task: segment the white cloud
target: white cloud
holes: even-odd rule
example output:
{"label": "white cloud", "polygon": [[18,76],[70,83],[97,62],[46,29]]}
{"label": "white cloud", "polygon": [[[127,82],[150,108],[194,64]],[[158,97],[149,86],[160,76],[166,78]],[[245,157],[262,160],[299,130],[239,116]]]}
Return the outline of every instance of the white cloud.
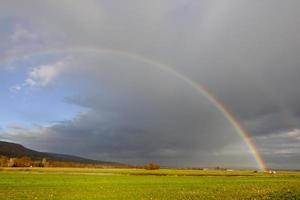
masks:
{"label": "white cloud", "polygon": [[57,77],[63,70],[66,65],[64,62],[60,61],[52,65],[43,65],[33,68],[29,73],[28,77],[25,81],[24,85],[33,87],[34,86],[43,87],[47,86],[57,78]]}
{"label": "white cloud", "polygon": [[300,129],[295,129],[287,133],[288,136],[294,138],[298,140],[300,140]]}
{"label": "white cloud", "polygon": [[36,82],[30,78],[28,78],[24,81],[26,82],[22,85],[35,86],[36,84]]}
{"label": "white cloud", "polygon": [[12,92],[17,92],[21,90],[22,88],[22,86],[18,85],[16,85],[11,87],[8,89]]}
{"label": "white cloud", "polygon": [[25,87],[45,87],[49,85],[62,73],[66,66],[67,66],[65,62],[61,61],[59,61],[53,64],[43,65],[42,65],[32,68],[24,82],[22,84],[18,84],[11,87],[8,89],[12,92],[16,92],[20,91]]}
{"label": "white cloud", "polygon": [[20,27],[21,26],[17,26],[15,29],[14,33],[10,37],[13,42],[19,42],[21,40],[36,40],[38,38],[37,35],[32,33],[25,29]]}
{"label": "white cloud", "polygon": [[39,137],[44,137],[47,133],[47,128],[36,127],[30,128],[24,127],[20,125],[14,124],[8,126],[7,125],[8,131],[4,131],[0,132],[3,137],[4,138],[9,141],[15,141],[13,136],[17,136],[19,138],[16,140],[21,139],[32,139],[30,140],[36,139]]}

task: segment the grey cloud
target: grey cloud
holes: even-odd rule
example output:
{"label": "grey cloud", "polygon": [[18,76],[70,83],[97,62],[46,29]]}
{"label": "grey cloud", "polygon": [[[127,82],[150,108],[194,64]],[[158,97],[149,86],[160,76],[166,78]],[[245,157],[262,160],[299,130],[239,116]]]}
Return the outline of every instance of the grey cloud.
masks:
{"label": "grey cloud", "polygon": [[[0,11],[2,18],[14,15],[14,24],[26,22],[28,30],[33,32],[45,42],[39,45],[34,41],[13,45],[5,43],[1,50],[17,57],[25,53],[24,49],[34,52],[44,48],[62,49],[74,46],[117,49],[138,54],[169,65],[198,83],[206,85],[237,117],[249,132],[256,137],[259,148],[264,149],[264,142],[260,142],[261,137],[279,134],[299,127],[300,116],[299,99],[300,72],[298,55],[300,50],[299,17],[298,9],[300,2],[291,0],[286,1],[274,0],[263,1],[231,0],[221,2],[204,0],[198,1],[159,1],[143,2],[135,0],[121,1],[79,1],[75,3],[69,0],[57,1],[39,1],[33,0],[22,3],[10,0],[1,2]],[[74,59],[64,75],[64,79],[56,85],[68,84],[80,89],[74,91],[74,96],[65,96],[65,102],[90,109],[85,115],[47,128],[49,137],[40,143],[59,141],[57,145],[48,146],[49,151],[55,149],[72,153],[85,155],[136,161],[131,157],[163,160],[162,151],[175,164],[177,159],[172,159],[170,155],[185,156],[198,153],[209,162],[212,150],[217,147],[221,148],[237,142],[233,128],[220,114],[210,102],[183,82],[147,64],[116,55],[103,54],[92,55],[87,52],[75,53],[71,51],[67,53]],[[274,154],[266,154],[264,158],[275,167],[287,161]],[[9,34],[0,31],[1,38],[9,38]],[[290,141],[285,140],[279,142],[289,145]],[[160,138],[152,143],[148,142],[153,138]],[[299,162],[292,158],[294,167]],[[73,141],[77,147],[70,148]],[[275,138],[270,138],[270,143],[275,142]],[[0,53],[0,58],[8,55]],[[27,141],[29,145],[38,146]],[[188,161],[194,162],[191,156]],[[274,149],[274,145],[266,148]]]}
{"label": "grey cloud", "polygon": [[270,135],[266,136],[260,136],[258,140],[257,138],[257,143],[260,145],[262,154],[268,164],[274,168],[280,168],[297,169],[300,160],[299,159],[300,141],[296,134],[299,134],[299,129],[295,129],[297,130],[291,130]]}

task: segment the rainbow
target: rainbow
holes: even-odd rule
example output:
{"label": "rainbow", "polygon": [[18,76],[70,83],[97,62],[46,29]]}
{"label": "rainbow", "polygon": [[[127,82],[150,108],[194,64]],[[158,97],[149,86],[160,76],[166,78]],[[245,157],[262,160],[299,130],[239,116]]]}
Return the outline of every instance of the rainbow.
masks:
{"label": "rainbow", "polygon": [[[77,52],[81,52],[102,53],[106,53],[120,56],[124,56],[128,58],[148,64],[157,68],[165,72],[170,74],[184,82],[194,89],[199,93],[205,97],[224,115],[228,121],[235,129],[239,135],[243,140],[256,160],[257,166],[260,170],[265,171],[268,169],[249,133],[245,130],[241,124],[225,105],[213,94],[204,86],[194,81],[188,77],[173,68],[173,67],[137,54],[126,51],[114,49],[105,48],[85,47],[68,47],[70,48],[56,49],[48,49],[40,51],[25,55],[27,57],[46,54],[50,53]],[[12,61],[16,57],[7,57],[1,60],[4,61]]]}

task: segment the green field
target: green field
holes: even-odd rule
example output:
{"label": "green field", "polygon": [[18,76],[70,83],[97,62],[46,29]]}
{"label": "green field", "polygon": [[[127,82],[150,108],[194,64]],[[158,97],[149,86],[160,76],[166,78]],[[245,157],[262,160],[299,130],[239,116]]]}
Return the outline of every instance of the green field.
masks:
{"label": "green field", "polygon": [[7,199],[11,200],[16,199],[28,200],[37,199],[70,199],[74,200],[91,199],[147,199],[151,200],[160,199],[168,199],[172,200],[179,199],[300,199],[300,172],[277,172],[277,174],[255,173],[251,171],[217,171],[209,170],[205,171],[201,170],[169,170],[165,169],[152,171],[129,169],[69,169],[55,168],[47,169],[43,168],[11,169],[6,168],[0,170],[0,199]]}

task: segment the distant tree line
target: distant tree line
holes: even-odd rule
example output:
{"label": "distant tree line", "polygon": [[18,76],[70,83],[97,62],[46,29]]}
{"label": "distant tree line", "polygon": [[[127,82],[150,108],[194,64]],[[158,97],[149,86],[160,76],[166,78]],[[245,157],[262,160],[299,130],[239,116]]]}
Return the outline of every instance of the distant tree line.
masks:
{"label": "distant tree line", "polygon": [[101,164],[93,163],[82,163],[78,162],[62,161],[48,160],[47,158],[37,159],[33,159],[27,156],[10,158],[6,156],[0,155],[0,167],[62,167],[83,168],[104,168],[108,167],[119,168],[137,168],[149,170],[155,170],[160,169],[160,165],[156,163],[152,162],[147,164],[143,166],[139,166],[121,165],[120,166],[116,165]]}
{"label": "distant tree line", "polygon": [[1,155],[0,156],[0,167],[46,167],[48,166],[48,162],[47,162],[46,158],[44,158],[41,160],[32,160],[30,157],[26,156],[15,158],[11,158]]}
{"label": "distant tree line", "polygon": [[89,168],[100,168],[111,167],[115,168],[122,167],[132,167],[128,165],[119,165],[121,166],[113,165],[102,164],[92,163],[84,163],[76,162],[62,161],[48,160],[45,158],[38,160],[37,159],[33,160],[33,159],[27,156],[12,158],[7,157],[2,155],[0,155],[0,167],[65,167],[84,168],[82,167]]}

